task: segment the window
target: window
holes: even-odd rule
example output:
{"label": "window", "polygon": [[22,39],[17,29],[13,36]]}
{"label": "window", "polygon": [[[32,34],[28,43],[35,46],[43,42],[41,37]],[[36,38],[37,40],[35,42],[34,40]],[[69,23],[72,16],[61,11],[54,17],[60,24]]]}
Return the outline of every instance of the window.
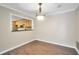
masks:
{"label": "window", "polygon": [[27,18],[27,19],[19,16],[13,15],[11,15],[11,27],[13,32],[18,31],[32,31],[33,27],[33,23],[32,25],[33,21],[33,20]]}

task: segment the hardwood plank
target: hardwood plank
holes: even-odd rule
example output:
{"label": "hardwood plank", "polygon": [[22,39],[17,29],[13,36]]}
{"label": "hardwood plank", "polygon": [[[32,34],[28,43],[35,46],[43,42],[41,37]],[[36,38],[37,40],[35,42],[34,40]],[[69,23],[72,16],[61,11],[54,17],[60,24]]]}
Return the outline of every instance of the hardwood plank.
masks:
{"label": "hardwood plank", "polygon": [[62,46],[54,44],[52,44],[45,42],[34,40],[36,41],[33,41],[25,45],[13,50],[3,54],[4,55],[77,55],[78,54],[75,49]]}

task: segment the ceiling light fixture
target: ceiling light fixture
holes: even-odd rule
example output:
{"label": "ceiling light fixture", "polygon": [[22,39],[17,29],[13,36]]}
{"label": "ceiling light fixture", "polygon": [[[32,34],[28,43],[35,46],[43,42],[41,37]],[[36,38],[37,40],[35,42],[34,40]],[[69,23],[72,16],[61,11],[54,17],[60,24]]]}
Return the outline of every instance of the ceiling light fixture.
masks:
{"label": "ceiling light fixture", "polygon": [[39,5],[39,10],[38,11],[40,12],[36,13],[36,16],[37,20],[44,20],[44,16],[46,16],[42,14],[42,7],[41,9],[42,3],[37,4]]}

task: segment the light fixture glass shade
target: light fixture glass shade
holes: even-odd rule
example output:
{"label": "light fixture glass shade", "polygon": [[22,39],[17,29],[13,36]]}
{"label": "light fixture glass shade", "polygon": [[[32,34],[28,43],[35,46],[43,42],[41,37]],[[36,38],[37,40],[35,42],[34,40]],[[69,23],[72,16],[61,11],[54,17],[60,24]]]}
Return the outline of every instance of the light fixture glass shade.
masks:
{"label": "light fixture glass shade", "polygon": [[37,20],[42,20],[40,21],[44,20],[44,16],[42,15],[38,15],[37,18]]}

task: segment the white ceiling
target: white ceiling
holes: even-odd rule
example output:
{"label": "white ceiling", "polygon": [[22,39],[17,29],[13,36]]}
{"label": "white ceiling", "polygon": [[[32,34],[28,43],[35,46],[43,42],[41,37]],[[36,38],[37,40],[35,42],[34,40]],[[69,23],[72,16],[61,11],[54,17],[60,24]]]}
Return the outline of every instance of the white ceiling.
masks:
{"label": "white ceiling", "polygon": [[[48,15],[55,14],[53,13],[61,12],[74,9],[78,7],[79,5],[78,3],[43,3],[42,6],[42,13]],[[23,12],[23,13],[28,14],[34,17],[38,9],[38,3],[1,3],[1,5],[4,5],[11,8],[16,9]]]}

